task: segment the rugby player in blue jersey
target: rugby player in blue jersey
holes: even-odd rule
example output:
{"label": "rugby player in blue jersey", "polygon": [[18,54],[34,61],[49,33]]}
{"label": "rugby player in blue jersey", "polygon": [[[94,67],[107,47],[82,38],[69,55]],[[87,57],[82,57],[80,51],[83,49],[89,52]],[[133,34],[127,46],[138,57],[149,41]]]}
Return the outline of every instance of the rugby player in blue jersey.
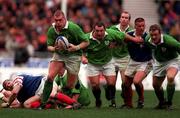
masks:
{"label": "rugby player in blue jersey", "polygon": [[[44,76],[38,76],[22,74],[23,75],[18,75],[14,76],[9,79],[4,81],[3,84],[4,89],[10,91],[11,91],[11,95],[9,96],[9,100],[1,105],[3,106],[1,107],[10,107],[14,100],[16,99],[19,101],[20,105],[20,107],[30,108],[34,108],[38,107],[43,91],[44,86],[46,79],[46,77]],[[65,95],[61,93],[57,92],[56,86],[54,86],[53,90],[51,93],[52,101],[53,97],[56,101],[63,103],[62,102],[67,104],[69,105],[73,105],[73,109],[75,106],[76,108],[78,104],[79,105],[76,101]],[[35,104],[36,102],[36,106]],[[35,106],[37,107],[34,107]]]}
{"label": "rugby player in blue jersey", "polygon": [[[129,42],[127,44],[130,57],[130,58],[129,62],[125,71],[125,77],[126,75],[125,81],[125,85],[124,102],[125,104],[120,107],[123,108],[131,108],[133,107],[132,100],[132,89],[131,85],[134,84],[138,95],[138,101],[137,108],[143,108],[144,106],[144,91],[142,82],[143,80],[147,75],[150,71],[151,67],[152,54],[150,46],[149,48],[145,43],[141,43]],[[130,32],[128,32],[128,34],[134,37],[141,37],[144,41],[147,34],[145,31],[145,20],[142,18],[136,18],[135,21],[135,30]]]}

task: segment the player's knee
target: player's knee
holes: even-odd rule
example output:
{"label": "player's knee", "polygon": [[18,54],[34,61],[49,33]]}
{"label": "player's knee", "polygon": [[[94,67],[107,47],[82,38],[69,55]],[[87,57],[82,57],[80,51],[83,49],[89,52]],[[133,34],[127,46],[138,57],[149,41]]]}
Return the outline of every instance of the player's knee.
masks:
{"label": "player's knee", "polygon": [[172,77],[169,78],[168,76],[167,79],[168,84],[174,84],[174,77],[170,78]]}
{"label": "player's knee", "polygon": [[100,84],[96,81],[90,81],[90,84],[92,88],[94,87],[98,87],[99,85]]}
{"label": "player's knee", "polygon": [[108,83],[107,84],[111,86],[115,86],[116,82],[114,81],[108,81]]}
{"label": "player's knee", "polygon": [[96,83],[92,84],[91,83],[91,87],[94,89],[95,89],[99,88],[99,84],[94,84]]}
{"label": "player's knee", "polygon": [[140,84],[141,81],[135,79],[134,78],[133,83],[136,85]]}
{"label": "player's knee", "polygon": [[175,76],[173,75],[169,75],[171,74],[167,75],[167,79],[168,83],[173,83],[174,81]]}

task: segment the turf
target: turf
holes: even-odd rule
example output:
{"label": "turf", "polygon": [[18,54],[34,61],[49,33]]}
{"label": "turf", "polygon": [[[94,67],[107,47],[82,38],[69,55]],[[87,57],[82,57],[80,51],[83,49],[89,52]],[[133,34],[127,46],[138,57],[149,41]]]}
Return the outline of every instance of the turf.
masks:
{"label": "turf", "polygon": [[[108,106],[108,102],[104,97],[104,93],[102,93],[102,96],[103,104],[102,108],[95,108],[94,99],[91,92],[90,91],[91,99],[91,103],[88,107],[80,109],[81,110],[67,110],[63,109],[57,110],[52,109],[46,110],[39,110],[19,109],[12,109],[8,108],[4,109],[0,108],[0,118],[83,118],[81,117],[88,118],[177,118],[179,117],[180,109],[180,91],[176,91],[175,94],[173,102],[174,102],[174,109],[169,111],[167,110],[156,110],[152,108],[157,104],[157,100],[155,96],[153,91],[145,91],[145,107],[142,109],[129,109],[131,110],[125,109],[119,109],[109,108]],[[120,91],[117,91],[116,96],[117,105],[118,107],[122,104],[122,100],[120,97]],[[134,99],[133,97],[134,105],[135,107],[136,105],[136,95],[134,92]]]}

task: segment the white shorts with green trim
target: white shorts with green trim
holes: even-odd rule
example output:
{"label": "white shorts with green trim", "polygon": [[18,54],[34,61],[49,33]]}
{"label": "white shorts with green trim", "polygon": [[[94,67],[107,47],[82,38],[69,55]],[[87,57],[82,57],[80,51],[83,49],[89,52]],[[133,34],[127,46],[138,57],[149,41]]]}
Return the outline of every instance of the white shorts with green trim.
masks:
{"label": "white shorts with green trim", "polygon": [[153,66],[153,76],[160,77],[165,77],[166,75],[167,69],[171,67],[173,67],[177,69],[178,71],[179,69],[180,61],[180,57],[178,57],[176,58],[166,62],[159,62],[156,60],[154,61]]}
{"label": "white shorts with green trim", "polygon": [[69,73],[73,74],[78,75],[80,69],[81,57],[81,56],[76,55],[68,56],[60,55],[56,53],[54,53],[53,58],[52,57],[51,61],[59,61],[64,62],[65,66],[65,67]]}
{"label": "white shorts with green trim", "polygon": [[108,76],[115,76],[115,72],[114,63],[113,65],[114,61],[112,59],[111,61],[104,65],[96,65],[88,63],[87,66],[87,75],[90,76],[96,76],[100,74],[102,71],[103,75]]}
{"label": "white shorts with green trim", "polygon": [[113,57],[114,62],[114,66],[119,68],[119,70],[125,70],[129,61],[129,56],[125,56],[127,57],[119,58]]}

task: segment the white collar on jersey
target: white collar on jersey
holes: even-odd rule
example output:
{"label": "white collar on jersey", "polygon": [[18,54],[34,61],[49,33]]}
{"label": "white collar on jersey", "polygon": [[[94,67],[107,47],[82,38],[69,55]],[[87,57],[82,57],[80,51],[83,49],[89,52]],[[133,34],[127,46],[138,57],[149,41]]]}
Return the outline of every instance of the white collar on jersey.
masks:
{"label": "white collar on jersey", "polygon": [[[136,36],[136,30],[134,30],[133,36]],[[143,35],[146,33],[146,30],[144,30]]]}
{"label": "white collar on jersey", "polygon": [[63,75],[60,77],[65,77],[63,76],[67,75],[67,70],[65,70]]}
{"label": "white collar on jersey", "polygon": [[117,26],[116,24],[116,28],[118,28],[118,30],[125,33],[130,26],[128,25],[123,32],[120,28],[120,22]]}
{"label": "white collar on jersey", "polygon": [[[60,33],[56,30],[55,26],[55,23],[52,23],[52,26],[57,34],[58,34]],[[65,26],[63,29],[68,29],[69,23],[67,20]]]}
{"label": "white collar on jersey", "polygon": [[151,38],[149,39],[152,45],[156,46],[157,45],[164,43],[163,36],[163,34],[161,34],[161,36],[160,43],[158,44],[153,43]]}
{"label": "white collar on jersey", "polygon": [[[98,41],[94,36],[93,38],[93,32],[91,32],[90,35],[90,39]],[[105,31],[105,36],[104,37],[109,34]]]}

